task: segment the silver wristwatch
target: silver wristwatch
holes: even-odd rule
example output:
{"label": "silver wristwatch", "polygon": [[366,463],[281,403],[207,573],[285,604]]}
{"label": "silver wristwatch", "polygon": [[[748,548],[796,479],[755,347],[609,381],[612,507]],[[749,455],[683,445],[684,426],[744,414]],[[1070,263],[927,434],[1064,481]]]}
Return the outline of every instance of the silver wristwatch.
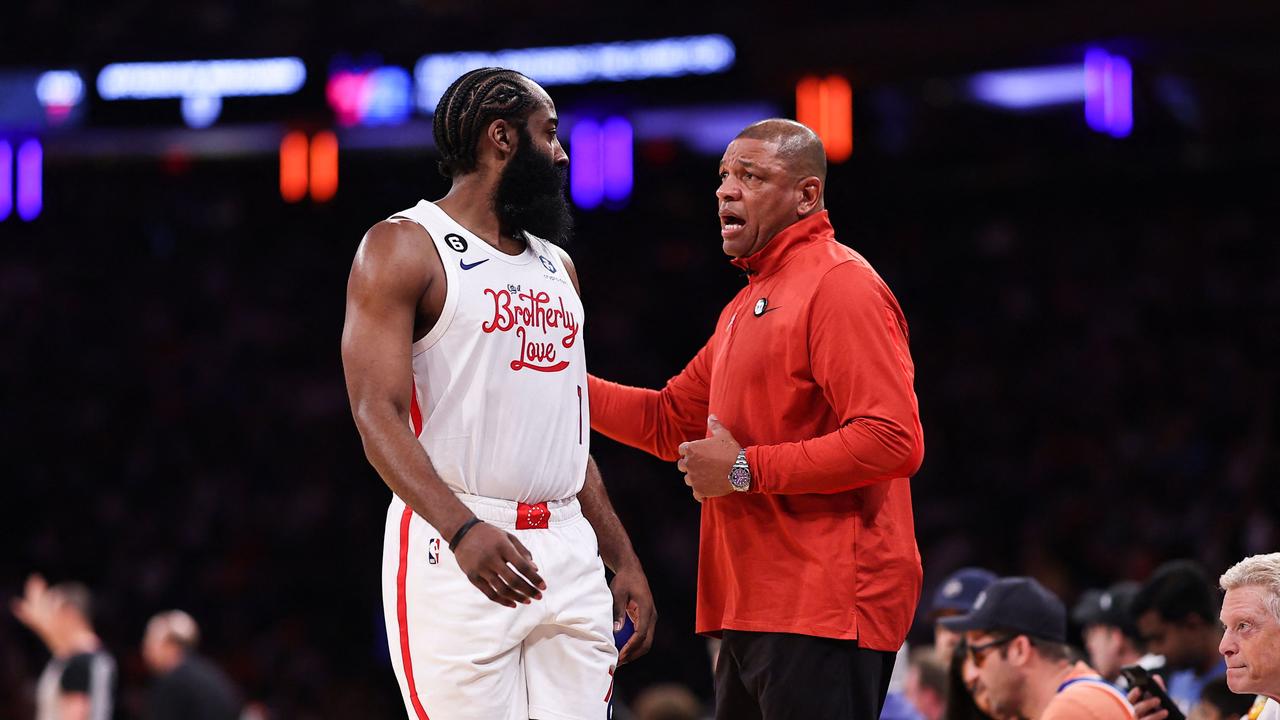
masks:
{"label": "silver wristwatch", "polygon": [[737,458],[730,471],[728,477],[730,483],[734,490],[738,492],[745,492],[749,490],[751,486],[751,472],[746,459],[746,449],[744,448],[738,453]]}

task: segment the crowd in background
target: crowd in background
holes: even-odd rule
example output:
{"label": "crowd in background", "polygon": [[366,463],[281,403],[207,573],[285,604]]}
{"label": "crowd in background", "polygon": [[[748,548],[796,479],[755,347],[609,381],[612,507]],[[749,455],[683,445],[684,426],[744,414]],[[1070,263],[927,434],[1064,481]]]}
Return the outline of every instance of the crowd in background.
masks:
{"label": "crowd in background", "polygon": [[[154,612],[179,606],[201,622],[203,650],[272,717],[396,717],[400,710],[380,617],[379,558],[388,491],[365,461],[347,406],[338,354],[345,282],[355,244],[372,222],[444,190],[426,155],[372,156],[346,163],[339,197],[326,207],[285,206],[274,192],[274,164],[116,165],[49,169],[45,215],[36,224],[0,226],[0,375],[8,379],[0,412],[0,448],[7,465],[0,514],[9,545],[0,557],[0,595],[17,598],[29,573],[82,581],[94,591],[97,633],[119,660],[120,717],[142,717],[148,676],[138,645]],[[980,564],[1002,575],[1030,575],[1071,604],[1090,588],[1146,578],[1165,560],[1188,556],[1213,569],[1280,545],[1274,361],[1280,344],[1280,189],[1226,169],[1151,170],[1116,178],[1104,169],[1022,176],[991,169],[982,176],[924,176],[875,158],[833,173],[826,200],[843,241],[867,256],[894,289],[909,322],[926,446],[925,466],[911,482],[928,598],[955,568]],[[743,280],[722,256],[714,211],[714,159],[642,145],[636,195],[623,212],[578,213],[577,240],[570,246],[584,291],[588,362],[604,378],[657,388],[704,342],[719,308]],[[658,684],[677,683],[702,703],[711,692],[706,644],[692,633],[698,509],[674,468],[597,437],[592,450],[645,566],[662,616],[652,653],[616,677],[620,705]],[[27,717],[46,654],[36,638],[8,616],[0,620],[0,716]],[[930,642],[924,602],[912,643]]]}

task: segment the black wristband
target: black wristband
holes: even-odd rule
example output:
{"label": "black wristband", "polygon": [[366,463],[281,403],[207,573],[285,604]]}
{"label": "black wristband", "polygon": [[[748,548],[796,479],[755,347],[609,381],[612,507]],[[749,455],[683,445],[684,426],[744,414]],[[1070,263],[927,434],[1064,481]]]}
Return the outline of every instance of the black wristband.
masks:
{"label": "black wristband", "polygon": [[474,526],[482,522],[479,518],[473,517],[464,523],[455,533],[453,537],[449,542],[449,548],[451,552],[456,550],[457,545]]}

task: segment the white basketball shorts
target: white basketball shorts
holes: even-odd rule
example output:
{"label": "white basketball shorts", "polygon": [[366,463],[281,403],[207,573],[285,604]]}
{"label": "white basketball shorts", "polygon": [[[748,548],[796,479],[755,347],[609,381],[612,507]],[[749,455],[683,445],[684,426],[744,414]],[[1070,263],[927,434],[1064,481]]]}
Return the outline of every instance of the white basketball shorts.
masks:
{"label": "white basketball shorts", "polygon": [[515,535],[530,552],[547,586],[542,599],[510,609],[492,602],[463,575],[441,533],[394,496],[388,511],[382,566],[384,611],[393,666],[410,720],[606,720],[617,654],[612,635],[612,601],[594,530],[582,514],[577,498],[547,503],[550,520],[533,519],[537,529],[517,529],[517,502],[461,494],[459,498],[482,520]]}

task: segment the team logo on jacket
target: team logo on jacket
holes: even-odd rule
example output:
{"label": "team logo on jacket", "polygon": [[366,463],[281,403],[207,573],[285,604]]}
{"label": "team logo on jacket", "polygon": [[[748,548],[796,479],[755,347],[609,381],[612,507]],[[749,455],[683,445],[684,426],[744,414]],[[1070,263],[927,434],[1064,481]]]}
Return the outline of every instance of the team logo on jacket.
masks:
{"label": "team logo on jacket", "polygon": [[493,318],[481,324],[484,333],[511,333],[519,344],[517,357],[510,362],[512,371],[529,370],[544,372],[561,372],[569,366],[569,361],[558,359],[558,352],[572,348],[578,336],[580,324],[574,313],[566,309],[563,297],[557,295],[554,301],[549,293],[531,288],[523,289],[517,285],[509,285],[504,289],[485,289],[483,294],[493,300]]}

